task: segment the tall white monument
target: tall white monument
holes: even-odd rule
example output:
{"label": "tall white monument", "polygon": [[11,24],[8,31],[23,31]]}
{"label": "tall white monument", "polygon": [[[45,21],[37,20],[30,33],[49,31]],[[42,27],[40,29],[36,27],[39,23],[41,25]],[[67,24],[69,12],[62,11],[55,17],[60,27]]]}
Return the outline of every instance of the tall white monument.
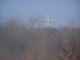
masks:
{"label": "tall white monument", "polygon": [[48,18],[42,21],[47,22],[47,26],[49,29],[50,25],[50,22],[54,22],[54,20],[50,19],[50,16],[48,14]]}

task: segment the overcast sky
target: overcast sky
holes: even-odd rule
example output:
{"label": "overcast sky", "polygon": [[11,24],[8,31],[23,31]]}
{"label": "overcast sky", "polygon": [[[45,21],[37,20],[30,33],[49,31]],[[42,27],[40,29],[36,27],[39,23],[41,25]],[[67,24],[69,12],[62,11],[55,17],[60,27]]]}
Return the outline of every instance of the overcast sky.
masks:
{"label": "overcast sky", "polygon": [[67,23],[68,25],[69,21],[73,21],[76,25],[78,28],[80,25],[80,0],[0,0],[0,15],[2,18],[4,22],[6,18],[7,21],[7,19],[15,17],[18,15],[19,15],[23,18],[25,19],[22,19],[26,22],[28,19],[28,17],[33,16],[31,15],[35,16],[39,15],[44,16],[45,20],[49,14],[52,20],[53,19],[56,21],[52,23],[51,22],[51,27],[54,27],[67,26]]}

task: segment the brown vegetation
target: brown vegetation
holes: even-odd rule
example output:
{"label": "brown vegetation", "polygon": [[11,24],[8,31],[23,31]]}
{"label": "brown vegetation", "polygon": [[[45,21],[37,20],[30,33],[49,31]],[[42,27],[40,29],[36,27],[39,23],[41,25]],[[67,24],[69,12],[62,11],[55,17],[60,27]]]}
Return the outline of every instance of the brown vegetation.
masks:
{"label": "brown vegetation", "polygon": [[[56,28],[41,28],[41,24],[40,26],[41,23],[37,24],[39,21],[40,20],[38,16],[37,18],[31,17],[33,18],[30,18],[29,24],[30,24],[32,25],[23,26],[19,25],[18,21],[15,19],[10,20],[9,22],[5,23],[5,25],[0,24],[0,60],[80,60],[80,28],[70,27],[72,28],[65,27],[64,29],[64,27],[60,29]],[[35,20],[37,21],[37,20],[38,18],[38,22],[33,21]]]}

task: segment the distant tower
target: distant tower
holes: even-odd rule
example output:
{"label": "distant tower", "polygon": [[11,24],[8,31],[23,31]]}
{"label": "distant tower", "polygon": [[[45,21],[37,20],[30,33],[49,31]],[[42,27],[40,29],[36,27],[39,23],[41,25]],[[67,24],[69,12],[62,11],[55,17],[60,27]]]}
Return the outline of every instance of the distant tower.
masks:
{"label": "distant tower", "polygon": [[48,18],[42,21],[47,22],[47,26],[49,29],[50,25],[50,22],[54,22],[54,20],[51,20],[49,15],[48,14]]}

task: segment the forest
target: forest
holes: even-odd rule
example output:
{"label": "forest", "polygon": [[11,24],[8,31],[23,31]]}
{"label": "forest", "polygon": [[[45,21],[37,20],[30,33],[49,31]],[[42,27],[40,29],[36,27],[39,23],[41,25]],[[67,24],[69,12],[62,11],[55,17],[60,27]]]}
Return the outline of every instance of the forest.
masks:
{"label": "forest", "polygon": [[18,22],[17,19],[13,18],[4,24],[0,22],[0,60],[80,60],[80,28],[77,28],[73,26],[71,27],[65,27],[57,28],[53,28],[49,27],[51,28],[41,27],[44,25],[41,22],[40,18],[37,18],[33,17],[29,19],[29,24],[27,24],[25,25]]}

